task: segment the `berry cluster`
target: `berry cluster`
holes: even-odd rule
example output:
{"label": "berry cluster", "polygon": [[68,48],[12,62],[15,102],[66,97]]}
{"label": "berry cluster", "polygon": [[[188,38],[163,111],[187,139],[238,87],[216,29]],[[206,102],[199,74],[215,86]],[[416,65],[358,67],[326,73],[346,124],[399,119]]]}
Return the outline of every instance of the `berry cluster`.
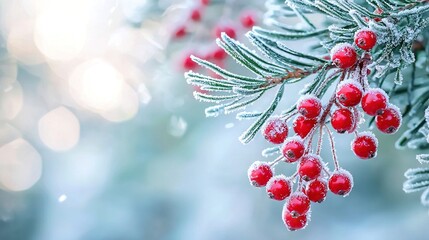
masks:
{"label": "berry cluster", "polygon": [[[280,201],[285,200],[282,216],[284,222],[289,230],[296,230],[304,228],[309,220],[310,202],[323,202],[327,196],[328,190],[335,195],[346,196],[351,192],[353,185],[352,175],[346,170],[341,168],[336,155],[335,144],[329,125],[339,134],[352,133],[356,137],[352,140],[351,148],[355,155],[362,159],[370,159],[377,155],[378,142],[374,134],[368,131],[358,132],[358,126],[363,116],[362,111],[368,115],[374,117],[376,126],[382,133],[391,134],[395,133],[401,125],[401,114],[398,108],[389,102],[387,94],[381,88],[370,88],[367,77],[369,71],[368,66],[371,61],[371,56],[369,52],[376,44],[377,38],[375,33],[368,29],[362,29],[355,33],[354,45],[347,43],[338,44],[331,51],[332,66],[340,75],[340,79],[333,94],[327,103],[323,104],[318,93],[302,96],[297,103],[296,110],[287,115],[274,117],[268,120],[262,132],[266,140],[273,144],[281,144],[279,148],[279,157],[271,162],[256,162],[251,165],[248,171],[248,176],[252,185],[258,187],[266,187],[267,195],[272,199]],[[335,169],[331,172],[320,155],[324,132],[326,132],[331,146],[333,162]],[[282,175],[274,175],[274,166],[280,162],[290,164],[297,163],[297,171],[289,177]],[[288,138],[289,132],[288,121],[295,115],[292,126],[295,135]],[[355,46],[363,50],[360,57],[356,50]],[[317,144],[313,147],[312,141],[318,136]]]}
{"label": "berry cluster", "polygon": [[[237,31],[240,30],[246,31],[254,26],[256,22],[256,18],[254,13],[249,11],[243,11],[240,15],[239,20],[241,24],[241,28],[234,26],[231,24],[216,22],[212,29],[208,26],[204,25],[203,21],[204,19],[204,13],[211,4],[209,0],[198,0],[197,6],[189,10],[187,21],[177,27],[172,33],[172,37],[177,40],[179,40],[191,34],[195,37],[207,39],[209,37],[201,35],[206,35],[208,29],[213,38],[220,38],[222,32],[225,32],[230,38],[237,38]],[[198,64],[193,61],[190,56],[193,55],[198,56],[203,59],[213,61],[219,66],[223,66],[224,62],[228,55],[222,48],[215,46],[216,47],[211,47],[200,52],[196,52],[194,51],[183,54],[183,58],[181,60],[181,67],[185,70],[195,70],[198,68]]]}

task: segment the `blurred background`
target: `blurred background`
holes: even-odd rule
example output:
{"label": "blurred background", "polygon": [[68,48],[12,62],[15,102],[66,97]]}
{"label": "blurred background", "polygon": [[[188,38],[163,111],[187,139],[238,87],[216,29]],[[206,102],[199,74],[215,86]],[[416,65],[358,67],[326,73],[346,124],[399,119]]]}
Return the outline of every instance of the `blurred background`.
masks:
{"label": "blurred background", "polygon": [[[222,30],[246,43],[244,35],[254,24],[263,26],[264,1],[212,0],[0,0],[0,239],[9,240],[135,240],[157,240],[194,239],[198,240],[261,239],[396,239],[400,236],[416,240],[429,238],[425,228],[429,222],[427,210],[418,204],[418,194],[405,195],[402,190],[403,171],[416,165],[415,152],[399,151],[393,148],[395,137],[378,135],[381,145],[377,159],[362,162],[352,155],[349,147],[351,136],[340,137],[337,148],[342,166],[352,172],[356,185],[348,198],[342,198],[330,195],[323,204],[313,204],[312,220],[306,230],[288,233],[281,219],[282,203],[269,200],[263,190],[251,187],[247,179],[247,167],[256,160],[264,160],[260,151],[269,145],[259,136],[246,147],[236,139],[251,122],[239,122],[231,115],[205,119],[204,105],[192,98],[193,87],[186,84],[183,74],[187,70],[204,71],[188,60],[190,54],[201,56],[236,72],[244,71],[215,46],[214,39]],[[296,92],[303,86],[298,84],[286,90],[285,108],[297,100]],[[271,95],[252,106],[256,109],[265,108]],[[303,42],[292,42],[290,46],[303,51]],[[279,166],[276,171],[289,173],[294,169]],[[329,148],[325,148],[322,157],[330,159]],[[298,24],[292,19],[289,24]]]}

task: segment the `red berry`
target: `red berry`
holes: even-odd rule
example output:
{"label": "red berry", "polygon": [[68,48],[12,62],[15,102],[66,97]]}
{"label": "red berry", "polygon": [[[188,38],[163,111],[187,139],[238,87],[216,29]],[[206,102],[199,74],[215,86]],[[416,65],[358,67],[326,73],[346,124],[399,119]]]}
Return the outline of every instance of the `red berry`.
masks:
{"label": "red berry", "polygon": [[284,175],[280,175],[271,178],[266,185],[266,189],[268,196],[272,199],[281,201],[288,197],[291,193],[291,182]]}
{"label": "red berry", "polygon": [[303,116],[299,116],[294,120],[293,124],[293,128],[296,134],[298,134],[301,138],[305,138],[308,134],[315,126],[317,123],[317,119],[308,119]]}
{"label": "red berry", "polygon": [[304,215],[309,211],[310,207],[310,201],[309,199],[304,193],[300,192],[294,192],[287,200],[286,205],[287,211],[288,211],[293,215],[291,216],[297,217],[303,215]]}
{"label": "red berry", "polygon": [[300,137],[293,137],[286,139],[286,140],[283,145],[282,150],[283,155],[286,159],[286,162],[294,162],[301,158],[303,156],[305,149],[304,143]]}
{"label": "red berry", "polygon": [[181,38],[185,36],[186,34],[186,28],[185,26],[181,26],[177,28],[174,33],[174,37],[177,38]]}
{"label": "red berry", "polygon": [[205,6],[209,5],[210,4],[210,0],[200,0],[201,4]]}
{"label": "red berry", "polygon": [[401,114],[399,109],[395,106],[391,104],[382,112],[384,113],[381,114],[376,116],[375,122],[378,129],[382,132],[388,134],[392,134],[396,132],[399,128],[401,124],[402,120]]}
{"label": "red berry", "polygon": [[302,229],[307,225],[307,215],[303,215],[296,217],[293,216],[289,211],[285,210],[283,210],[283,221],[286,226],[289,229],[287,230],[293,231],[297,230]]}
{"label": "red berry", "polygon": [[352,149],[356,156],[357,156],[362,159],[369,159],[375,157],[377,153],[378,142],[376,137],[370,132],[362,132],[353,140],[351,145]]}
{"label": "red berry", "polygon": [[322,165],[320,157],[317,155],[312,154],[308,154],[303,157],[302,158],[299,165],[298,172],[300,176],[303,180],[307,181],[315,179],[320,176],[322,169]]}
{"label": "red berry", "polygon": [[190,17],[193,21],[197,22],[201,20],[201,13],[200,9],[196,8],[192,10],[191,13]]}
{"label": "red berry", "polygon": [[246,12],[242,14],[240,18],[241,24],[246,28],[252,28],[255,24],[255,19],[254,14],[247,12]]}
{"label": "red berry", "polygon": [[331,124],[334,129],[339,133],[344,133],[353,129],[354,125],[354,118],[353,114],[349,109],[345,108],[340,108],[342,109],[337,109],[332,115],[331,120]]}
{"label": "red berry", "polygon": [[320,179],[316,179],[312,181],[306,186],[305,193],[308,197],[310,201],[319,203],[323,201],[326,197],[327,193],[327,184],[325,180]]}
{"label": "red berry", "polygon": [[331,59],[336,66],[342,69],[346,69],[352,67],[357,61],[357,54],[353,46],[347,43],[340,43],[333,47],[331,51]]}
{"label": "red berry", "polygon": [[182,65],[184,69],[189,70],[193,70],[197,68],[198,66],[198,64],[191,59],[191,55],[187,55],[183,60]]}
{"label": "red berry", "polygon": [[236,33],[234,28],[229,26],[219,26],[215,28],[215,34],[217,38],[219,38],[221,37],[221,33],[223,32],[231,38],[236,38]]}
{"label": "red berry", "polygon": [[375,45],[377,41],[377,37],[375,33],[372,31],[368,29],[361,29],[355,33],[354,40],[355,44],[360,48],[367,51],[372,49]]}
{"label": "red berry", "polygon": [[287,122],[277,117],[269,120],[266,124],[264,129],[263,130],[263,134],[266,140],[274,144],[279,144],[283,143],[286,138],[288,134],[288,129]]}
{"label": "red berry", "polygon": [[341,169],[334,172],[329,179],[329,184],[328,182],[329,190],[333,193],[339,195],[347,196],[350,192],[353,186],[353,179],[351,174],[347,171],[343,169]]}
{"label": "red berry", "polygon": [[273,172],[271,168],[268,163],[264,162],[256,161],[249,167],[248,172],[248,177],[251,184],[256,187],[261,187],[266,185],[273,175]]}
{"label": "red berry", "polygon": [[337,101],[346,107],[352,107],[357,105],[360,103],[362,96],[362,89],[360,85],[360,84],[355,81],[351,80],[346,80],[339,84],[337,88],[336,97]]}
{"label": "red berry", "polygon": [[213,59],[218,60],[222,60],[226,58],[227,56],[227,54],[224,49],[223,49],[219,47],[217,47],[212,53],[211,55]]}
{"label": "red berry", "polygon": [[305,95],[307,96],[304,96],[298,101],[297,108],[300,114],[307,118],[315,118],[319,116],[322,108],[322,105],[320,99],[314,96],[309,95]]}
{"label": "red berry", "polygon": [[388,103],[388,96],[383,90],[379,88],[374,88],[376,89],[370,89],[363,95],[361,103],[363,111],[368,114],[368,115],[373,116],[380,114],[381,114],[386,107]]}

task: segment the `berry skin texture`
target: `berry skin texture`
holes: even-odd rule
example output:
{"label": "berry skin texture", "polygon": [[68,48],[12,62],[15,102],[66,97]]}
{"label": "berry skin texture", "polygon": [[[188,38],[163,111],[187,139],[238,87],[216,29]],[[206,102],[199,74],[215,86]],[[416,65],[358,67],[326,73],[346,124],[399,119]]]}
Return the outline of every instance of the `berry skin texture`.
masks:
{"label": "berry skin texture", "polygon": [[380,88],[376,88],[374,89],[370,89],[363,95],[361,103],[362,108],[365,113],[371,116],[375,116],[383,113],[383,110],[387,107],[388,101],[388,97],[386,93],[381,89]]}
{"label": "berry skin texture", "polygon": [[279,118],[273,118],[268,121],[263,130],[263,134],[266,140],[274,144],[280,144],[284,142],[288,134],[288,127],[286,121]]}
{"label": "berry skin texture", "polygon": [[315,126],[317,123],[317,119],[308,119],[303,116],[299,116],[294,120],[293,124],[293,128],[296,134],[300,136],[301,138],[305,138],[308,134]]}
{"label": "berry skin texture", "polygon": [[396,133],[400,126],[402,121],[401,113],[397,107],[393,105],[390,105],[384,110],[382,114],[376,116],[375,122],[378,129],[382,132],[386,134],[392,134]]}
{"label": "berry skin texture", "polygon": [[343,169],[341,169],[334,172],[329,179],[328,185],[331,192],[337,195],[347,196],[350,192],[353,186],[353,179],[351,174],[347,171]]}
{"label": "berry skin texture", "polygon": [[249,12],[244,12],[240,17],[240,21],[243,27],[248,28],[252,28],[255,24],[255,18],[254,14],[253,14]]}
{"label": "berry skin texture", "polygon": [[354,40],[355,44],[360,48],[363,50],[368,51],[372,49],[376,44],[377,40],[377,38],[376,34],[372,31],[368,29],[361,29],[355,33]]}
{"label": "berry skin texture", "polygon": [[268,196],[272,199],[280,201],[286,199],[291,193],[291,184],[289,180],[283,175],[279,175],[271,178],[266,185],[266,189]]}
{"label": "berry skin texture", "polygon": [[293,231],[297,230],[302,229],[307,225],[307,215],[303,215],[296,217],[295,217],[288,211],[283,211],[283,219],[284,223],[288,229],[288,230]]}
{"label": "berry skin texture", "polygon": [[373,158],[376,156],[377,152],[378,142],[375,136],[370,132],[364,132],[360,134],[352,141],[351,146],[352,146],[352,150],[356,156],[362,159],[368,159]]}
{"label": "berry skin texture", "polygon": [[300,100],[299,100],[297,108],[299,113],[306,118],[315,118],[319,116],[322,108],[322,104],[320,100],[316,97],[312,96],[305,96]]}
{"label": "berry skin texture", "polygon": [[350,110],[345,108],[341,108],[334,111],[331,118],[331,124],[334,129],[339,133],[345,133],[346,131],[350,131],[354,126],[354,118],[353,114]]}
{"label": "berry skin texture", "polygon": [[345,69],[352,67],[357,61],[357,54],[353,46],[347,43],[340,43],[331,49],[331,59],[333,62],[338,68]]}
{"label": "berry skin texture", "polygon": [[346,107],[352,107],[357,105],[360,103],[362,96],[362,92],[361,87],[358,83],[351,80],[350,80],[342,82],[339,86],[338,86],[336,94],[336,98],[339,103]]}
{"label": "berry skin texture", "polygon": [[268,181],[272,178],[273,174],[273,172],[271,168],[268,163],[264,162],[256,161],[249,167],[248,172],[248,177],[251,184],[256,187],[261,187],[266,185]]}
{"label": "berry skin texture", "polygon": [[286,139],[286,140],[283,145],[282,150],[283,155],[286,159],[286,162],[293,163],[291,162],[295,162],[298,160],[303,156],[305,149],[304,143],[300,137],[293,137]]}
{"label": "berry skin texture", "polygon": [[309,199],[304,193],[300,192],[295,192],[288,198],[285,207],[286,205],[287,211],[289,211],[290,212],[292,216],[296,217],[304,215],[309,211],[310,207],[310,201]]}
{"label": "berry skin texture", "polygon": [[303,180],[308,181],[315,179],[320,176],[322,170],[322,166],[321,161],[319,156],[311,154],[308,154],[303,157],[300,162],[298,170],[298,173]]}
{"label": "berry skin texture", "polygon": [[327,184],[325,180],[317,179],[316,179],[312,181],[306,186],[305,193],[308,197],[310,201],[315,202],[321,203],[322,202],[325,200],[327,193],[327,188],[328,190]]}

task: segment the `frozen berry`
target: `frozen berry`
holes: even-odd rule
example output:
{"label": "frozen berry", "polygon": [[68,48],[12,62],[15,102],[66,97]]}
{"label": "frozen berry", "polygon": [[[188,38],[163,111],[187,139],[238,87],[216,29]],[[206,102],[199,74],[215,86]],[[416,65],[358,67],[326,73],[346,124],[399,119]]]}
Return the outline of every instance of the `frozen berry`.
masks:
{"label": "frozen berry", "polygon": [[256,161],[249,167],[248,172],[248,176],[249,180],[253,186],[257,187],[261,187],[266,185],[273,175],[273,172],[269,164],[265,162]]}
{"label": "frozen berry", "polygon": [[187,55],[183,60],[182,65],[184,69],[189,70],[193,70],[197,68],[198,66],[198,64],[192,60],[191,55]]}
{"label": "frozen berry", "polygon": [[347,196],[350,192],[353,186],[353,179],[351,174],[347,171],[343,169],[341,169],[334,172],[329,179],[328,186],[329,186],[329,190],[333,193],[339,195]]}
{"label": "frozen berry", "polygon": [[355,33],[354,40],[355,44],[360,48],[367,51],[372,49],[375,45],[377,41],[377,37],[375,33],[371,30],[367,29],[361,29]]}
{"label": "frozen berry", "polygon": [[294,120],[293,124],[293,128],[296,134],[300,136],[301,138],[305,138],[309,133],[315,126],[317,123],[317,119],[308,119],[303,116],[299,116]]}
{"label": "frozen berry", "polygon": [[266,185],[266,189],[268,196],[272,199],[281,201],[288,197],[291,193],[291,182],[283,175],[278,175],[280,176],[275,176],[270,179]]}
{"label": "frozen berry", "polygon": [[345,108],[341,108],[333,112],[331,119],[331,124],[334,129],[339,133],[344,133],[347,131],[349,131],[353,128],[354,124],[354,118],[353,114],[349,109]]}
{"label": "frozen berry", "polygon": [[363,95],[361,103],[363,111],[367,114],[371,116],[375,116],[376,115],[381,114],[386,107],[388,103],[388,96],[383,90],[379,88],[374,88],[376,89],[370,89]]}
{"label": "frozen berry", "polygon": [[177,38],[181,38],[185,36],[186,34],[186,28],[185,26],[181,26],[177,28],[174,33],[174,37]]}
{"label": "frozen berry", "polygon": [[294,162],[298,160],[303,156],[305,149],[304,143],[300,137],[293,137],[286,139],[286,140],[283,145],[282,150],[283,156],[286,158],[286,162]]}
{"label": "frozen berry", "polygon": [[205,6],[209,5],[210,4],[210,0],[200,0],[201,4]]}
{"label": "frozen berry", "polygon": [[192,10],[190,16],[190,17],[192,20],[197,22],[201,20],[201,13],[200,9],[196,8]]}
{"label": "frozen berry", "polygon": [[357,54],[353,46],[347,43],[340,43],[333,47],[331,51],[331,59],[336,66],[342,69],[346,69],[352,67],[357,61]]}
{"label": "frozen berry", "polygon": [[254,14],[253,14],[249,12],[245,12],[240,16],[240,20],[243,27],[248,28],[252,28],[255,24],[255,18]]}
{"label": "frozen berry", "polygon": [[319,203],[323,201],[326,197],[327,193],[327,184],[325,180],[320,179],[316,179],[312,181],[306,186],[305,193],[308,197],[310,201]]}
{"label": "frozen berry", "polygon": [[293,231],[297,230],[302,229],[307,225],[307,215],[303,215],[295,217],[289,211],[285,210],[284,209],[282,218],[284,223],[288,229],[288,230]]}
{"label": "frozen berry", "polygon": [[382,114],[376,116],[375,122],[378,129],[382,132],[388,134],[392,134],[396,132],[399,128],[401,124],[402,120],[401,114],[399,110],[396,106],[392,105],[389,105],[386,109],[384,109]]}
{"label": "frozen berry", "polygon": [[304,193],[300,192],[295,192],[287,199],[286,206],[287,210],[295,217],[306,214],[309,211],[310,207],[310,201],[309,199]]}
{"label": "frozen berry", "polygon": [[286,138],[288,134],[288,131],[287,122],[280,118],[276,117],[269,120],[268,121],[265,126],[263,130],[263,134],[266,140],[274,144],[279,144],[283,143]]}
{"label": "frozen berry", "polygon": [[357,137],[353,140],[351,146],[353,151],[355,155],[362,159],[368,159],[372,158],[376,156],[377,150],[378,142],[375,136],[370,132],[361,132],[363,133],[359,133]]}
{"label": "frozen berry", "polygon": [[227,56],[227,54],[224,49],[223,49],[219,47],[218,47],[212,52],[211,57],[216,60],[222,60],[226,58]]}
{"label": "frozen berry", "polygon": [[314,96],[310,95],[306,95],[301,98],[298,102],[297,106],[298,112],[302,115],[307,118],[314,118],[318,117],[321,111],[322,107],[322,105],[320,99]]}
{"label": "frozen berry", "polygon": [[312,154],[308,154],[308,155],[303,156],[301,160],[299,165],[298,172],[301,178],[306,181],[312,180],[320,176],[322,169],[322,165],[320,157],[317,155]]}
{"label": "frozen berry", "polygon": [[352,107],[357,105],[360,103],[362,96],[362,90],[361,86],[358,82],[351,80],[346,80],[348,81],[344,81],[338,85],[336,93],[336,98],[339,103],[346,107]]}

